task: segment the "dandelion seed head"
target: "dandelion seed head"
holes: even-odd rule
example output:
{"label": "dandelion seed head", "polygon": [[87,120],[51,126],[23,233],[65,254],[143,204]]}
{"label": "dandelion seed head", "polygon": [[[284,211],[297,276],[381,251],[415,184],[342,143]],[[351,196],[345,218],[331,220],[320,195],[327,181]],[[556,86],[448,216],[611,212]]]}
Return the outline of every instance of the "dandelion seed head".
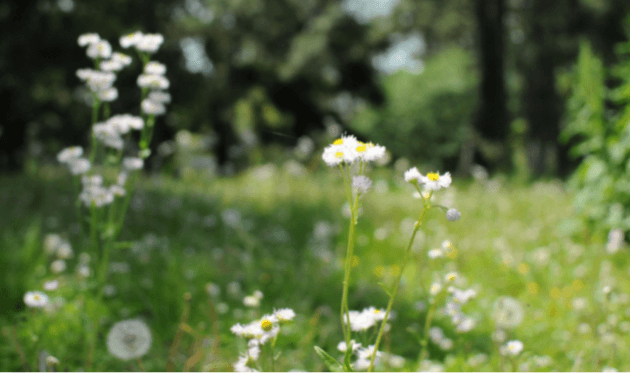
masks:
{"label": "dandelion seed head", "polygon": [[113,325],[107,337],[107,343],[108,351],[114,356],[122,360],[129,360],[139,358],[147,353],[150,348],[152,340],[151,333],[147,325],[142,320],[133,319],[119,322]]}

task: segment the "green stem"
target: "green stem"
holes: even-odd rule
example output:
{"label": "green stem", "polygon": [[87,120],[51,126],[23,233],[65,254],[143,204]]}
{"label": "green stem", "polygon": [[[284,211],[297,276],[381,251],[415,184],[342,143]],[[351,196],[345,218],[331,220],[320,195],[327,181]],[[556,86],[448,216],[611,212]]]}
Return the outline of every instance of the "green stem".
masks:
{"label": "green stem", "polygon": [[122,227],[124,220],[135,185],[136,177],[132,174],[129,178],[128,183],[130,183],[130,188],[128,189],[124,199],[121,211],[120,216],[117,220],[119,224],[116,224],[116,231],[115,238],[119,234],[122,229]]}
{"label": "green stem", "polygon": [[390,312],[393,305],[394,300],[397,293],[401,278],[404,272],[405,267],[407,263],[415,237],[421,225],[424,216],[426,212],[430,207],[425,205],[425,207],[416,223],[408,245],[406,251],[404,260],[399,274],[395,283],[394,289],[391,295],[385,315],[380,327],[376,342],[374,346],[374,351],[371,358],[369,367],[368,372],[371,372],[373,369],[374,362],[378,349],[388,318]]}
{"label": "green stem", "polygon": [[94,256],[94,258],[97,262],[99,259],[99,252],[98,233],[97,229],[98,221],[98,211],[94,201],[92,201],[90,208],[90,228],[91,246],[91,250]]}
{"label": "green stem", "polygon": [[345,337],[346,343],[346,347],[350,349],[351,332],[348,299],[348,291],[353,258],[354,236],[354,227],[356,224],[358,209],[358,200],[359,196],[358,193],[351,207],[350,227],[349,228],[348,244],[346,256],[345,272],[344,277],[342,299],[342,325],[343,323],[343,312],[345,308],[346,324],[346,332]]}
{"label": "green stem", "polygon": [[430,308],[428,312],[427,317],[425,321],[424,332],[424,336],[421,342],[422,350],[420,356],[420,362],[428,358],[428,347],[429,331],[430,327],[435,311],[437,302],[434,300],[431,304]]}
{"label": "green stem", "polygon": [[100,101],[94,93],[93,99],[92,122],[92,147],[89,159],[93,170],[94,162],[96,155],[98,146],[98,142],[93,130],[93,126],[97,123],[100,105]]}
{"label": "green stem", "polygon": [[83,218],[82,214],[81,201],[78,197],[81,191],[80,190],[80,185],[79,176],[73,176],[73,183],[75,191],[77,198],[75,202],[77,217],[80,229],[80,239],[81,245],[83,248],[84,241],[84,237]]}

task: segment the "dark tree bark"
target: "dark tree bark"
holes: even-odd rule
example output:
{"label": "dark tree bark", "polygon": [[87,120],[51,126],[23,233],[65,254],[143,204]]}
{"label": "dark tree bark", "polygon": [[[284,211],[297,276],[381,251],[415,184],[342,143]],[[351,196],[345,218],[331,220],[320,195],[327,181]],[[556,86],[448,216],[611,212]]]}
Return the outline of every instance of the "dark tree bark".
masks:
{"label": "dark tree bark", "polygon": [[[504,32],[503,19],[505,7],[504,0],[475,0],[475,12],[478,24],[478,45],[480,57],[481,77],[480,92],[480,103],[474,127],[478,135],[485,139],[497,141],[504,141],[508,134],[507,94],[505,84]],[[484,160],[491,163],[493,160]],[[498,163],[505,163],[504,160]]]}

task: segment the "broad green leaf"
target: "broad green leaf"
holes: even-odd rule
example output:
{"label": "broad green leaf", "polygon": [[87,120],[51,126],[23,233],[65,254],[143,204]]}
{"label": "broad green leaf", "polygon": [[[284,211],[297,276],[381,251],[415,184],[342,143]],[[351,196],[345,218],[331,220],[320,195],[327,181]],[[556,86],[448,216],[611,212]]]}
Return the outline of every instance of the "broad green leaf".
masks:
{"label": "broad green leaf", "polygon": [[337,372],[343,371],[343,368],[341,364],[335,359],[319,347],[318,346],[314,346],[315,351],[326,365],[330,371]]}

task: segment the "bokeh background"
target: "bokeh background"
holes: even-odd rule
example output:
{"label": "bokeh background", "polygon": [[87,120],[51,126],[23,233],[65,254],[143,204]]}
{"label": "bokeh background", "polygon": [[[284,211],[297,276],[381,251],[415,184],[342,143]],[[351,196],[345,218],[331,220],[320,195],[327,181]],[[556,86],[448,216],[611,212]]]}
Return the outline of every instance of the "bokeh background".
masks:
{"label": "bokeh background", "polygon": [[[282,332],[277,370],[327,370],[312,348],[315,344],[334,355],[341,338],[339,311],[348,220],[341,174],[321,161],[322,149],[344,133],[387,147],[387,159],[372,171],[373,189],[362,201],[350,287],[349,308],[385,307],[388,299],[378,282],[393,286],[410,232],[421,206],[402,174],[414,165],[422,172],[452,172],[455,182],[436,201],[461,210],[463,220],[449,224],[441,213],[431,211],[415,246],[394,307],[396,314],[382,347],[405,360],[396,370],[630,371],[630,268],[625,241],[630,224],[630,6],[629,0],[25,0],[0,3],[0,194],[0,370],[14,371],[37,367],[42,350],[60,359],[60,370],[140,370],[135,362],[122,362],[109,354],[104,343],[110,326],[123,319],[140,318],[150,327],[154,342],[143,360],[146,370],[230,370],[247,343],[229,331],[232,324],[249,322],[276,308],[291,307],[297,314],[294,324]],[[77,197],[69,173],[57,163],[56,154],[70,145],[90,146],[92,98],[75,71],[92,65],[76,37],[95,31],[119,52],[118,37],[136,31],[162,34],[165,42],[152,58],[166,64],[172,100],[165,115],[158,117],[148,159],[134,193],[121,235],[124,245],[112,254],[105,299],[95,301],[76,271],[83,248],[74,205]],[[466,311],[476,322],[470,333],[458,334],[447,317],[437,317],[433,325],[442,329],[445,339],[429,345],[431,363],[419,361],[419,352],[430,298],[428,286],[447,270],[460,272],[462,286],[478,292]],[[139,114],[137,76],[143,68],[134,54],[134,62],[117,76],[118,99],[111,104],[112,113]],[[56,278],[63,284],[51,295],[52,310],[32,319],[23,295]],[[61,274],[50,271],[52,257],[44,252],[48,234],[59,234],[75,250]],[[501,296],[517,301],[520,321],[502,331],[494,315]],[[91,315],[103,315],[90,367],[85,363]],[[441,247],[447,239],[458,249],[443,262],[427,262],[427,249]],[[525,351],[511,361],[499,353],[505,341],[522,340]],[[258,290],[265,294],[258,306],[248,307],[242,299]]]}

